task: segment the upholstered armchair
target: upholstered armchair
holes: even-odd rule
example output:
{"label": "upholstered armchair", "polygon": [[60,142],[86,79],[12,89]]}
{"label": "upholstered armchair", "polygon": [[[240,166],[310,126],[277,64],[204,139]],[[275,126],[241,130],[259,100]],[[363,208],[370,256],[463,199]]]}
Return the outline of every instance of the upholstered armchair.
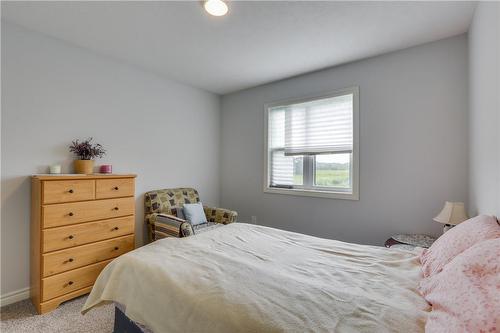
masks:
{"label": "upholstered armchair", "polygon": [[165,189],[150,191],[145,193],[145,220],[149,229],[149,236],[151,241],[167,237],[185,237],[201,231],[206,230],[225,224],[235,222],[237,218],[237,212],[220,208],[204,206],[204,211],[209,223],[205,225],[193,227],[189,222],[178,217],[179,210],[187,203],[196,203],[200,201],[198,192],[192,188],[175,188],[171,189]]}

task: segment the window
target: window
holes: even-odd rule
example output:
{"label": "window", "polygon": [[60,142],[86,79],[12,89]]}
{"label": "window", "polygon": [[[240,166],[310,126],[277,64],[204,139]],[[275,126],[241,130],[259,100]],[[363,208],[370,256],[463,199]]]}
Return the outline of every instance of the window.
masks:
{"label": "window", "polygon": [[327,197],[358,200],[358,88],[354,87],[315,97],[270,104],[266,106],[266,141],[265,192]]}

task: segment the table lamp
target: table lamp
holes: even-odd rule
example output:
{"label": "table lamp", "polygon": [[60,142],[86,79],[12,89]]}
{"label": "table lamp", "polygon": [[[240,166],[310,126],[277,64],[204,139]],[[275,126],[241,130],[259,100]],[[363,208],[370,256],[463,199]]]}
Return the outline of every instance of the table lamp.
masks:
{"label": "table lamp", "polygon": [[443,233],[447,231],[453,227],[453,226],[458,224],[468,219],[469,218],[465,210],[464,202],[449,202],[447,201],[444,206],[442,210],[433,220],[440,223],[444,223]]}

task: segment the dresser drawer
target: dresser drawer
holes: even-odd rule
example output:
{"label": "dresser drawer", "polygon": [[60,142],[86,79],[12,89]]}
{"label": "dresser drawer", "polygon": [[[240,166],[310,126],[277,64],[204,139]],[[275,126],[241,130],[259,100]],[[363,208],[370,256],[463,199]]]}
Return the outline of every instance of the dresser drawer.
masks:
{"label": "dresser drawer", "polygon": [[96,263],[116,257],[134,249],[134,235],[130,235],[126,236],[84,245],[43,255],[42,273],[44,277]]}
{"label": "dresser drawer", "polygon": [[47,228],[103,219],[129,215],[134,214],[135,208],[134,197],[130,197],[128,198],[122,198],[90,201],[43,206],[42,213],[43,222],[42,223],[43,228]]}
{"label": "dresser drawer", "polygon": [[134,233],[135,223],[133,215],[125,217],[86,223],[72,226],[68,226],[46,229],[42,231],[43,243],[43,253],[67,248],[94,242]]}
{"label": "dresser drawer", "polygon": [[119,179],[102,179],[96,180],[96,198],[99,199],[120,197],[133,196],[135,191],[134,179],[126,178]]}
{"label": "dresser drawer", "polygon": [[66,180],[62,181],[43,181],[43,203],[46,204],[90,200],[94,199],[95,185],[95,180]]}
{"label": "dresser drawer", "polygon": [[97,277],[104,268],[111,260],[110,260],[80,268],[42,279],[42,301],[46,301],[79,289],[93,285]]}

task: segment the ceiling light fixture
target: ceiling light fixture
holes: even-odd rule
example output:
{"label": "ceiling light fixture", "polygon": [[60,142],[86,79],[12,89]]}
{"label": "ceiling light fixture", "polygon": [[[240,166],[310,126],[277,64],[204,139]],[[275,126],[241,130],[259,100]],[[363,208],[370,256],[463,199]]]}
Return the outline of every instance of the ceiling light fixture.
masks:
{"label": "ceiling light fixture", "polygon": [[210,14],[214,16],[222,16],[228,13],[228,7],[227,5],[224,1],[220,0],[206,0],[204,4],[204,7],[206,11]]}

